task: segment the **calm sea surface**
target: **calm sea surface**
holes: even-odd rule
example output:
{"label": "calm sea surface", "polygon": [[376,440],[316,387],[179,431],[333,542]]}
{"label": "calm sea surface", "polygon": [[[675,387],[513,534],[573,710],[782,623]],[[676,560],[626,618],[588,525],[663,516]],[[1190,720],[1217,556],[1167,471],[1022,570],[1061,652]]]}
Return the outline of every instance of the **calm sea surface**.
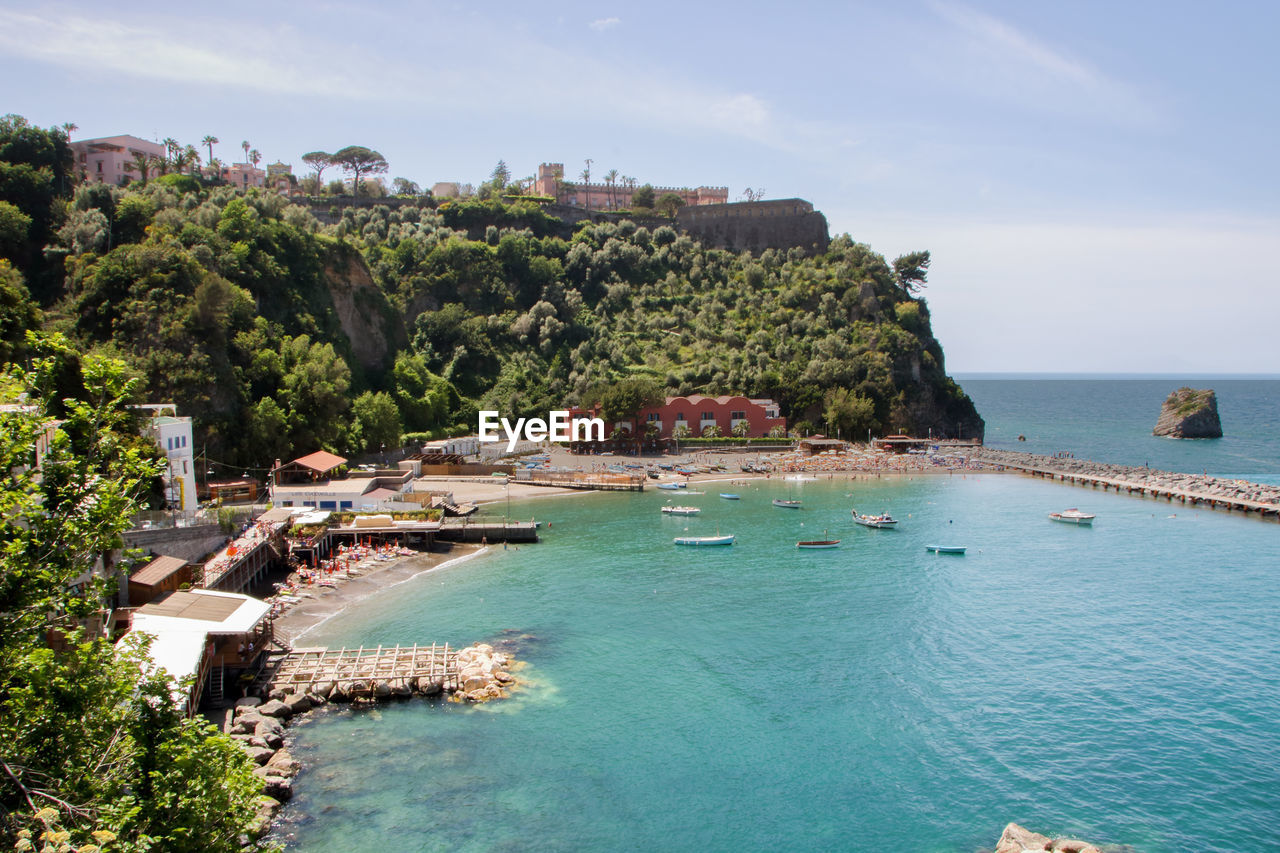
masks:
{"label": "calm sea surface", "polygon": [[[418,700],[361,711],[341,709],[318,714],[294,729],[294,751],[305,764],[281,834],[299,851],[349,851],[359,840],[403,850],[648,850],[699,851],[784,850],[971,851],[992,845],[1007,821],[1151,851],[1271,850],[1280,810],[1280,524],[1010,476],[974,475],[738,486],[741,502],[722,501],[715,486],[679,500],[704,507],[699,518],[663,518],[664,493],[590,495],[513,504],[513,515],[551,520],[542,543],[483,556],[421,575],[305,636],[308,645],[514,640],[530,686],[511,700],[475,707]],[[1033,448],[1096,456],[1104,437],[1070,436],[1044,399],[1023,413],[994,382],[961,381],[994,429],[1037,435]],[[1253,451],[1221,455],[1214,461],[1152,466],[1240,473],[1275,471],[1274,442],[1265,466],[1244,467]],[[676,548],[671,539],[685,531],[736,533],[739,543],[723,550]],[[875,532],[850,525],[849,507],[894,513],[901,529]],[[1099,515],[1093,529],[1053,524],[1045,513],[1076,504]],[[796,552],[794,542],[824,533],[844,540],[840,551]],[[1243,408],[1217,383],[1226,431]],[[929,555],[929,543],[967,545],[965,557]],[[1148,434],[1168,382],[1151,407],[1133,402]],[[801,497],[801,511],[773,508],[772,497]]]}

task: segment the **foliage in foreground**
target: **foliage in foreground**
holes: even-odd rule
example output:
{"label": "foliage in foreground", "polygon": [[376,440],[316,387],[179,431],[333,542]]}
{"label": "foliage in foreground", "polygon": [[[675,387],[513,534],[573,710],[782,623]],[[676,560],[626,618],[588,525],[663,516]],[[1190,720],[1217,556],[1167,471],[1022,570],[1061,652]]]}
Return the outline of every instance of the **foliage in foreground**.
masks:
{"label": "foliage in foreground", "polygon": [[[122,363],[90,357],[81,360],[62,341],[32,338],[26,343],[33,358],[28,369],[11,368],[4,385],[8,396],[21,402],[0,413],[0,688],[0,838],[19,849],[234,851],[255,818],[259,786],[246,753],[206,721],[184,719],[167,676],[147,664],[145,642],[123,650],[76,627],[111,595],[112,556],[155,472],[154,464],[132,444],[126,402],[135,392]],[[36,468],[36,445],[48,447]]]}

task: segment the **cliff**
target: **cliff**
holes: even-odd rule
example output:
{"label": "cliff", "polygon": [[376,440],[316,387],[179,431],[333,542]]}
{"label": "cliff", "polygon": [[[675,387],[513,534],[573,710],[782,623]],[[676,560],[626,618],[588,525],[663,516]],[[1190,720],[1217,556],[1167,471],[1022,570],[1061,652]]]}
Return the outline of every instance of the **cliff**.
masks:
{"label": "cliff", "polygon": [[1153,431],[1153,435],[1179,438],[1220,438],[1223,434],[1217,408],[1215,392],[1211,389],[1195,389],[1183,387],[1171,393],[1164,402],[1156,425]]}

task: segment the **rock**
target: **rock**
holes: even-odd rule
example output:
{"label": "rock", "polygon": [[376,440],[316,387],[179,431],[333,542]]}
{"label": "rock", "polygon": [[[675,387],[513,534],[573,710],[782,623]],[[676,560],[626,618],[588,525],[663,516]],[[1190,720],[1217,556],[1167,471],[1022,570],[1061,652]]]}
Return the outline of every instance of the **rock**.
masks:
{"label": "rock", "polygon": [[1051,842],[1048,837],[1030,831],[1014,823],[1009,823],[1005,828],[995,848],[995,853],[1023,853],[1027,851],[1046,851]]}
{"label": "rock", "polygon": [[251,746],[246,748],[246,752],[258,765],[263,765],[275,754],[275,750],[264,748]]}
{"label": "rock", "polygon": [[1163,403],[1158,421],[1153,431],[1154,435],[1178,438],[1221,438],[1223,434],[1218,412],[1215,392],[1211,389],[1196,389],[1182,387],[1172,393]]}
{"label": "rock", "polygon": [[287,775],[291,776],[296,774],[299,770],[301,766],[299,762],[291,756],[287,750],[281,749],[267,762],[266,768],[270,769],[274,768]]}
{"label": "rock", "polygon": [[255,822],[251,830],[255,836],[262,836],[270,829],[270,825],[281,804],[278,800],[266,795],[259,797]]}
{"label": "rock", "polygon": [[375,698],[386,698],[391,695],[392,690],[388,682],[383,680],[377,680],[372,687],[372,692]]}
{"label": "rock", "polygon": [[311,685],[311,693],[323,697],[328,698],[334,687],[333,681],[320,681]]}
{"label": "rock", "polygon": [[229,732],[232,736],[245,735],[252,735],[262,718],[254,716],[252,717],[240,717],[235,720],[229,730]]}
{"label": "rock", "polygon": [[423,696],[439,696],[443,691],[443,683],[440,681],[425,681],[420,681],[419,689]]}
{"label": "rock", "polygon": [[312,707],[320,707],[327,704],[327,694],[308,693],[307,696],[311,703]]}
{"label": "rock", "polygon": [[254,729],[253,734],[258,737],[265,737],[269,735],[283,735],[284,729],[284,725],[280,720],[272,718],[265,718],[258,721]]}
{"label": "rock", "polygon": [[261,705],[263,701],[260,697],[252,696],[249,696],[238,699],[234,704],[236,708],[254,708]]}
{"label": "rock", "polygon": [[270,748],[273,752],[282,748],[284,743],[283,733],[278,733],[270,732],[259,736],[255,736],[255,740],[260,740],[265,744],[267,748]]}
{"label": "rock", "polygon": [[276,688],[269,692],[269,700],[279,701],[284,699],[288,692],[283,688]]}
{"label": "rock", "polygon": [[1086,842],[1076,839],[1059,838],[1054,840],[1051,844],[1049,849],[1055,853],[1100,853],[1097,847]]}
{"label": "rock", "polygon": [[328,695],[329,702],[340,703],[347,703],[351,701],[351,691],[348,683],[341,682],[335,683]]}
{"label": "rock", "polygon": [[414,689],[409,679],[403,678],[391,679],[388,685],[391,693],[398,697],[407,697],[412,696]]}
{"label": "rock", "polygon": [[505,684],[515,681],[515,677],[503,670],[495,670],[492,674],[497,682]]}
{"label": "rock", "polygon": [[297,694],[291,694],[283,700],[284,704],[288,706],[292,714],[304,713],[312,708],[312,701],[304,694],[299,693]]}
{"label": "rock", "polygon": [[256,708],[259,714],[268,717],[287,718],[291,716],[293,712],[289,705],[280,700],[273,699]]}
{"label": "rock", "polygon": [[292,796],[292,780],[287,777],[278,775],[269,775],[263,778],[263,793],[281,802],[287,802]]}
{"label": "rock", "polygon": [[462,691],[469,694],[475,691],[483,690],[488,684],[486,679],[478,675],[474,675],[465,679],[462,684]]}

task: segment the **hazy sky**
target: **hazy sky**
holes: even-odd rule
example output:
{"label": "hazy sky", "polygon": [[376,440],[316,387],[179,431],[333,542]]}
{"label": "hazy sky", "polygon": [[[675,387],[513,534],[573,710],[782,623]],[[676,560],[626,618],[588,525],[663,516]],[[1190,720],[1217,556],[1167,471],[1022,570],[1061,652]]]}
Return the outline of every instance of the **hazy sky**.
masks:
{"label": "hazy sky", "polygon": [[920,247],[934,252],[927,296],[950,371],[1279,372],[1275,341],[1280,311],[1280,280],[1270,262],[1280,253],[1275,37],[1280,30],[1280,5],[1268,3],[961,2],[801,3],[309,2],[185,4],[16,3],[0,0],[0,111],[18,113],[43,126],[75,122],[77,139],[124,133],[196,143],[207,133],[221,138],[216,156],[238,159],[242,140],[305,173],[300,154],[360,143],[381,151],[391,163],[390,177],[481,182],[501,157],[515,176],[533,175],[539,162],[562,162],[573,177],[590,157],[595,177],[611,169],[657,185],[727,185],[735,201],[750,186],[772,198],[802,196],[826,214],[833,234],[845,232],[890,257]]}

